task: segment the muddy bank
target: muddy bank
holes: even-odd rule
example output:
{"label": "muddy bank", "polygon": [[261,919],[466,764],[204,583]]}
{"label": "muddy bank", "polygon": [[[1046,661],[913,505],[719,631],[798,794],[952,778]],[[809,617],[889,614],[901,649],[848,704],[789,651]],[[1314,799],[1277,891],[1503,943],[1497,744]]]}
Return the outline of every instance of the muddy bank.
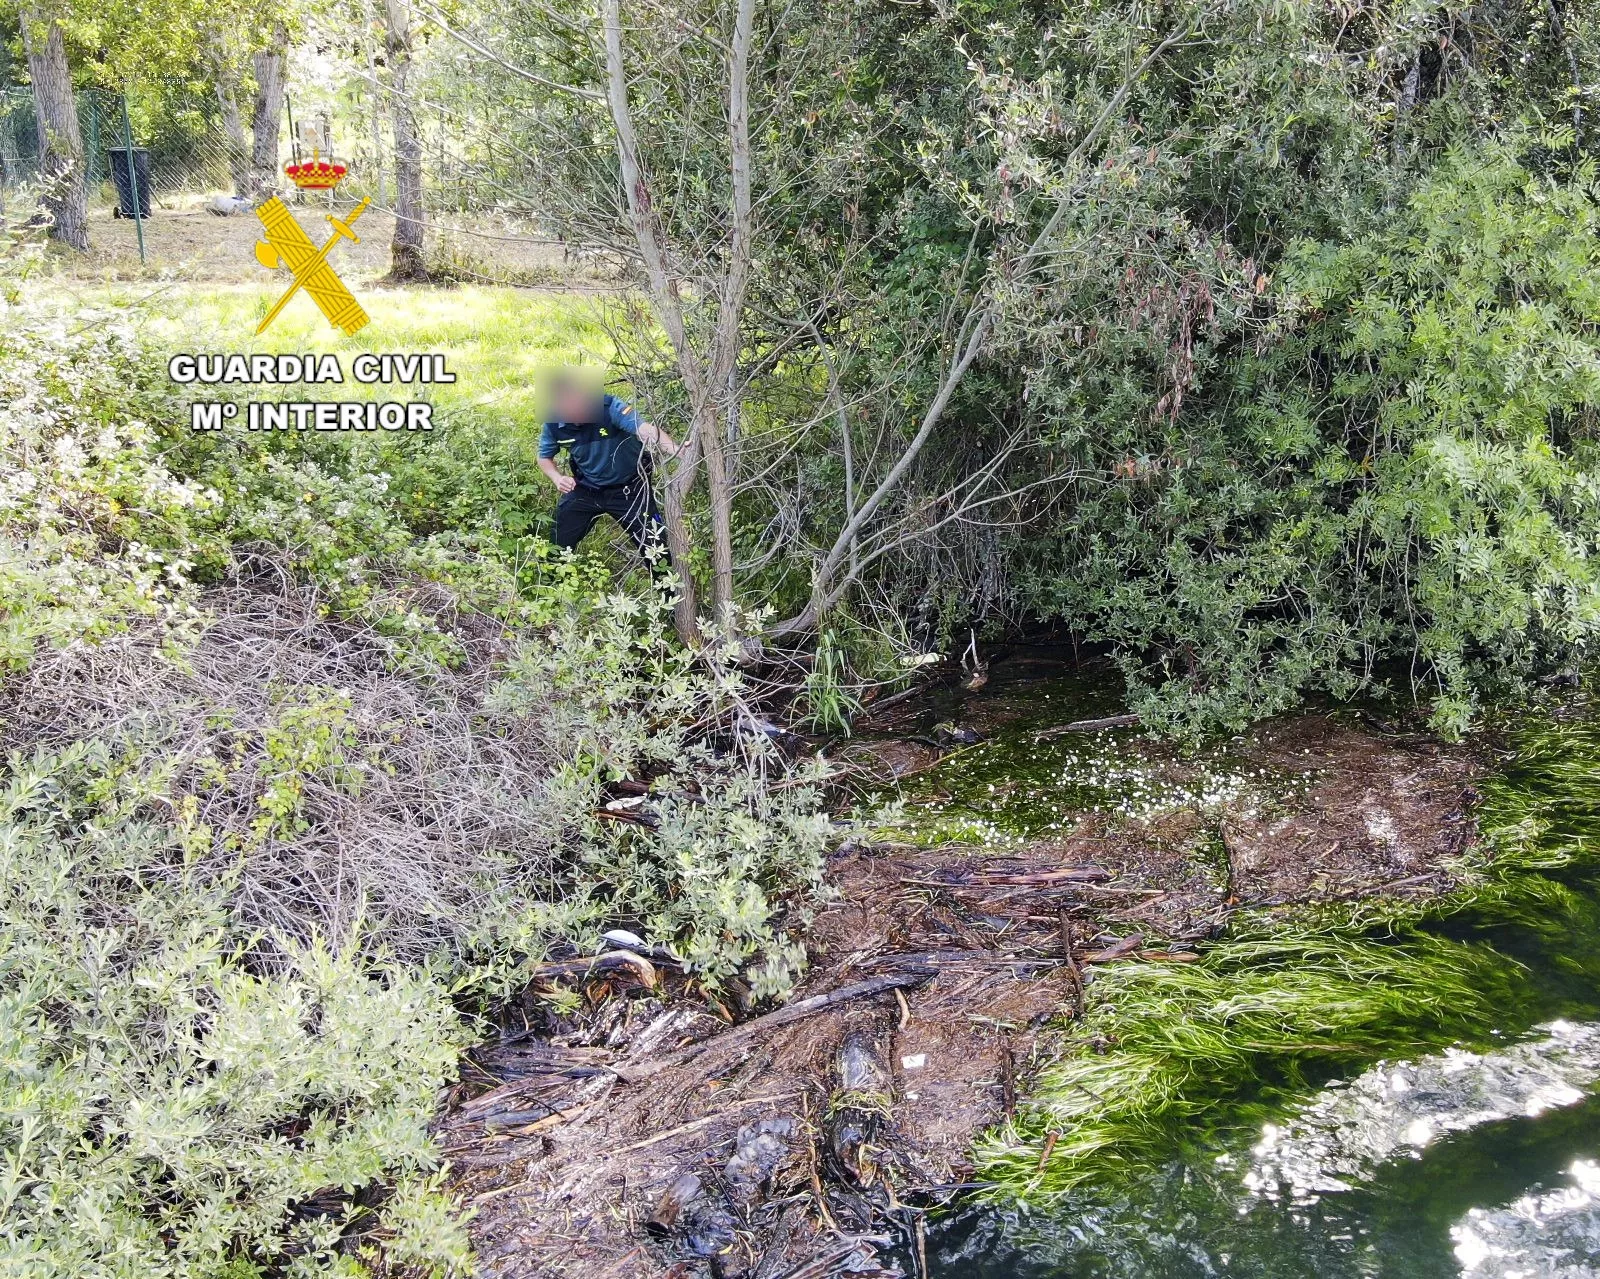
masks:
{"label": "muddy bank", "polygon": [[[810,975],[788,1006],[752,1013],[694,995],[671,963],[620,956],[561,974],[583,1000],[561,1016],[532,992],[500,1043],[480,1049],[440,1126],[457,1191],[471,1210],[481,1273],[498,1276],[806,1276],[915,1272],[923,1211],[950,1201],[975,1175],[967,1160],[973,1136],[1012,1109],[1102,966],[1195,955],[1236,910],[1389,894],[1437,895],[1453,887],[1452,862],[1472,841],[1477,762],[1470,752],[1418,736],[1384,734],[1345,714],[1274,720],[1228,745],[1228,776],[1272,779],[1272,786],[1217,787],[1218,765],[1192,761],[1131,735],[1099,735],[1102,756],[1133,764],[1162,803],[1089,806],[1064,782],[1054,819],[999,839],[921,847],[887,829],[838,849],[828,871],[835,895],[809,930]],[[913,808],[955,803],[957,756],[921,723],[901,735],[843,752],[882,777],[917,773]],[[1053,713],[1031,694],[1020,709],[1002,687],[990,699],[967,698],[962,722],[1031,750]],[[1069,743],[1047,764],[1084,753]],[[908,738],[920,762],[905,770]]]}

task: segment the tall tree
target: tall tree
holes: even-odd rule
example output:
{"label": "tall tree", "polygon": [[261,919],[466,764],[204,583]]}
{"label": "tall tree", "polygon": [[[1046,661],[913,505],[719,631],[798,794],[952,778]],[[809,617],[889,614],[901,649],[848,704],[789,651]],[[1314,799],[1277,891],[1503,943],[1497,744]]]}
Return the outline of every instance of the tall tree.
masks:
{"label": "tall tree", "polygon": [[728,620],[733,603],[732,493],[726,449],[728,420],[736,411],[735,373],[740,347],[740,324],[751,272],[752,238],[749,65],[754,23],[754,0],[736,0],[725,66],[728,196],[723,268],[710,283],[716,302],[708,342],[700,349],[685,311],[672,257],[672,247],[651,196],[652,175],[646,172],[635,126],[620,0],[605,0],[603,8],[607,94],[628,218],[656,314],[668,336],[689,403],[690,432],[667,492],[666,517],[669,546],[683,582],[676,627],[686,641],[696,638],[696,590],[688,572],[689,542],[684,507],[700,462],[705,462],[711,519],[711,602],[717,620]]}
{"label": "tall tree", "polygon": [[22,10],[21,24],[36,113],[41,177],[44,183],[42,202],[52,220],[51,237],[82,252],[88,250],[87,197],[83,146],[62,29],[56,17],[31,6]]}
{"label": "tall tree", "polygon": [[279,186],[279,129],[283,111],[285,51],[288,33],[282,23],[274,25],[269,43],[253,55],[252,60],[256,83],[256,91],[252,125],[253,145],[252,160],[254,196],[266,195]]}
{"label": "tall tree", "polygon": [[386,37],[385,50],[389,73],[389,87],[394,144],[396,180],[395,224],[391,252],[391,278],[400,281],[425,279],[427,275],[423,252],[425,227],[422,197],[422,146],[409,96],[412,56],[409,3],[405,0],[385,0]]}
{"label": "tall tree", "polygon": [[205,48],[212,75],[213,91],[218,101],[222,123],[228,140],[230,173],[235,195],[242,199],[250,199],[255,193],[252,150],[245,134],[239,99],[241,88],[240,68],[222,31],[214,30],[207,33]]}

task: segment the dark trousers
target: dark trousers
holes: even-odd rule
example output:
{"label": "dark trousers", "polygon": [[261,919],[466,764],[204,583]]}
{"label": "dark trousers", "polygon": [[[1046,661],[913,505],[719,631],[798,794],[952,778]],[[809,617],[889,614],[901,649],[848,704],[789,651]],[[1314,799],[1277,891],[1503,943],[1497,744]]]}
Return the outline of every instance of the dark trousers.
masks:
{"label": "dark trousers", "polygon": [[559,499],[555,516],[555,542],[561,548],[574,549],[601,515],[609,515],[619,523],[648,561],[659,551],[652,565],[658,571],[668,567],[663,537],[664,523],[647,478],[641,476],[621,485],[595,489],[581,483]]}

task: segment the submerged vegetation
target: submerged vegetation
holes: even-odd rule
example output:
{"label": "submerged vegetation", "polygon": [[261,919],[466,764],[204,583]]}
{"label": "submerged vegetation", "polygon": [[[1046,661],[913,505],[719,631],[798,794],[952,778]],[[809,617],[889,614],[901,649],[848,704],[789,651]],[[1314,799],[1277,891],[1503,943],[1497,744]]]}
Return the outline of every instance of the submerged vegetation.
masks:
{"label": "submerged vegetation", "polygon": [[[1474,939],[1473,923],[1523,922],[1564,954],[1570,934],[1583,935],[1584,902],[1563,883],[1558,872],[1592,863],[1600,833],[1600,729],[1585,716],[1566,722],[1521,721],[1508,729],[1512,747],[1503,770],[1487,784],[1479,819],[1483,843],[1469,855],[1460,888],[1432,901],[1381,900],[1364,906],[1314,905],[1234,916],[1224,939],[1206,947],[1198,963],[1134,963],[1104,970],[1091,985],[1086,1017],[1070,1029],[1061,1059],[1044,1065],[1019,1120],[982,1142],[980,1158],[999,1195],[1032,1199],[1150,1167],[1183,1143],[1198,1143],[1229,1122],[1249,1123],[1253,1105],[1376,1060],[1522,1030],[1564,1010],[1541,1007],[1521,995],[1521,964]],[[1588,955],[1573,954],[1570,961],[1591,977],[1598,976]]]}

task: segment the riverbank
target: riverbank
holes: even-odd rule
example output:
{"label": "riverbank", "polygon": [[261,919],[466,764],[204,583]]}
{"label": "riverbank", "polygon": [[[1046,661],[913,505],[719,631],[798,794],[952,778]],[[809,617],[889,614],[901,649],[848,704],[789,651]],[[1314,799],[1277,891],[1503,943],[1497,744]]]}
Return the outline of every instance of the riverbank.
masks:
{"label": "riverbank", "polygon": [[[1122,972],[1205,972],[1208,955],[1239,917],[1260,922],[1324,904],[1343,917],[1417,906],[1459,892],[1481,862],[1473,811],[1487,763],[1480,747],[1455,746],[1343,712],[1281,719],[1189,758],[1126,731],[1057,732],[1106,696],[1104,681],[1058,678],[1024,655],[976,694],[947,690],[902,708],[877,738],[834,751],[864,778],[873,819],[829,859],[832,898],[808,931],[809,977],[791,1003],[758,1017],[689,989],[662,954],[553,969],[545,987],[566,990],[569,1012],[552,1017],[549,999],[529,1001],[503,1042],[481,1048],[440,1125],[484,1273],[500,1275],[809,1275],[917,1268],[922,1212],[1028,1162],[1032,1180],[1068,1181],[1087,1155],[1032,1097],[1052,1097],[1062,1063],[1114,1053],[1074,1027],[1073,1014],[1087,1009],[1091,1026]],[[883,808],[891,775],[903,803]]]}

